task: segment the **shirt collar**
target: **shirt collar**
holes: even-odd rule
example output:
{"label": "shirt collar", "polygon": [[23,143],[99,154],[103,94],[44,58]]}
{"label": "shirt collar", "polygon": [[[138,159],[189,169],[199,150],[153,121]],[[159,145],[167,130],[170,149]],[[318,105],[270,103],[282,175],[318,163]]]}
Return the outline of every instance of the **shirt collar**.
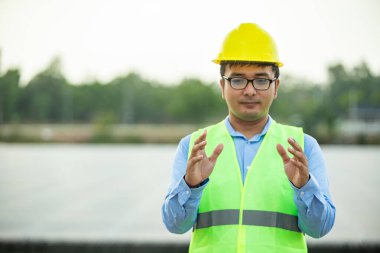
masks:
{"label": "shirt collar", "polygon": [[244,140],[253,141],[258,140],[267,133],[268,130],[270,126],[274,120],[272,119],[270,115],[268,115],[268,119],[261,133],[258,134],[254,136],[250,139],[249,140],[241,133],[235,130],[232,126],[229,119],[229,116],[226,117],[224,121],[225,123],[225,125],[229,133],[232,137],[238,137],[246,139]]}

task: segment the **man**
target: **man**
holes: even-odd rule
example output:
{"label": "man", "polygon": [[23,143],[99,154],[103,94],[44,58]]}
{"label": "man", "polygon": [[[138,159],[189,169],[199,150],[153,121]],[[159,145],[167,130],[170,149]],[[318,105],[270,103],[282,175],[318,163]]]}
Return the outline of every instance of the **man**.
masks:
{"label": "man", "polygon": [[276,46],[270,35],[255,24],[242,24],[227,35],[218,58],[214,62],[221,65],[221,75],[220,86],[222,95],[228,106],[229,114],[225,120],[217,124],[198,131],[182,139],[177,150],[169,190],[162,208],[163,219],[168,231],[175,233],[183,233],[194,227],[189,252],[307,252],[304,233],[315,238],[322,237],[330,231],[334,223],[335,215],[335,208],[330,198],[325,164],[319,145],[313,137],[303,133],[303,129],[279,124],[269,116],[269,110],[273,100],[277,98],[280,83],[279,76],[279,69],[283,64],[279,61]]}

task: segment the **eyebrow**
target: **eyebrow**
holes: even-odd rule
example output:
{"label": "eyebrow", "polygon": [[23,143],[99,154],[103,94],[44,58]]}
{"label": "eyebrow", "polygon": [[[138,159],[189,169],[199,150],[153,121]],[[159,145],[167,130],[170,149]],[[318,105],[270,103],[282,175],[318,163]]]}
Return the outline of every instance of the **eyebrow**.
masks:
{"label": "eyebrow", "polygon": [[[268,73],[264,72],[259,72],[255,74],[255,77],[270,77],[270,75]],[[237,72],[233,72],[229,75],[231,76],[244,77],[245,75],[245,74]]]}

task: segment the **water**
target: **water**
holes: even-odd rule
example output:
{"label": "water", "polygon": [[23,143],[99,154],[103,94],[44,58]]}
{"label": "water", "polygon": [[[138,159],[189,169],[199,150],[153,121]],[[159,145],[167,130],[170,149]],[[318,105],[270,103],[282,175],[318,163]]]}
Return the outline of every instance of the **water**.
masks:
{"label": "water", "polygon": [[[131,241],[154,242],[189,242],[190,232],[183,235],[174,235],[167,232],[161,220],[161,206],[166,192],[176,145],[38,145],[0,144],[0,239],[94,241]],[[378,215],[380,211],[378,194],[380,189],[380,147],[342,146],[322,146],[329,169],[330,190],[337,209],[336,222],[332,232],[322,239],[318,240],[307,239],[312,243],[327,242],[371,242],[380,240]]]}

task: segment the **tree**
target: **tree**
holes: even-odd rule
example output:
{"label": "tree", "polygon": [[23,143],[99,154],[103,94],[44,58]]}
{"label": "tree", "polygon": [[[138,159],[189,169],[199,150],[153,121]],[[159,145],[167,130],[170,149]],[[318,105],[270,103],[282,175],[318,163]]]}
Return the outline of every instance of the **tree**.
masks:
{"label": "tree", "polygon": [[197,79],[184,79],[178,86],[173,89],[172,95],[168,101],[165,109],[174,117],[177,122],[194,123],[212,122],[216,119],[218,120],[225,116],[227,111],[225,106],[222,101],[220,91],[217,91],[216,84],[210,84],[206,85]]}
{"label": "tree", "polygon": [[17,108],[20,92],[19,82],[20,80],[20,75],[19,70],[13,69],[7,71],[4,75],[0,77],[0,123],[8,123],[18,121],[19,115]]}
{"label": "tree", "polygon": [[20,103],[20,111],[22,114],[24,120],[30,122],[63,122],[67,116],[71,106],[70,101],[66,96],[70,95],[69,90],[70,88],[67,83],[60,70],[60,62],[59,58],[55,58],[46,69],[35,76],[27,85],[23,90]]}

